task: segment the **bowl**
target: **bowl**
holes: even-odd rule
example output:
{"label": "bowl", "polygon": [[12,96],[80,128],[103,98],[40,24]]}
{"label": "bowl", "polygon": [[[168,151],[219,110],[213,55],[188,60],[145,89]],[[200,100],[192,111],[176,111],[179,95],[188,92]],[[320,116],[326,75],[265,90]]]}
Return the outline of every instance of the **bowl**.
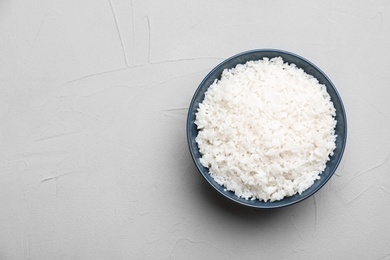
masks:
{"label": "bowl", "polygon": [[[255,208],[268,209],[285,207],[299,202],[311,196],[324,186],[332,176],[336,170],[341,160],[346,145],[347,129],[346,113],[341,99],[334,85],[321,69],[306,59],[293,53],[281,50],[271,49],[259,49],[241,53],[227,59],[212,69],[200,84],[193,97],[189,107],[187,119],[187,139],[191,156],[197,168],[206,181],[219,193],[225,197],[239,204]],[[321,179],[314,181],[316,182],[301,194],[296,194],[290,197],[286,197],[279,201],[267,202],[257,200],[246,200],[235,195],[234,192],[227,190],[219,184],[210,176],[208,168],[204,167],[200,162],[201,155],[195,139],[198,134],[198,130],[194,121],[198,106],[203,101],[205,93],[215,79],[220,79],[223,70],[227,68],[232,68],[239,64],[245,64],[247,61],[263,59],[265,57],[271,58],[276,57],[282,57],[284,62],[293,63],[299,68],[301,68],[307,73],[317,78],[320,84],[324,84],[330,96],[336,110],[336,118],[337,122],[335,130],[336,137],[336,146],[334,153],[326,164],[325,170],[321,174]]]}

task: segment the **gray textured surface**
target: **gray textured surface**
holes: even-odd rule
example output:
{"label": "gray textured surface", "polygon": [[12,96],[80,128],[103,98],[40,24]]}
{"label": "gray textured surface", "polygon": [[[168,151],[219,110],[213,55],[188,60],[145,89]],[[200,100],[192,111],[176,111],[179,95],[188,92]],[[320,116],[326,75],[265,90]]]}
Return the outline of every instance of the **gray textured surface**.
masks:
{"label": "gray textured surface", "polygon": [[[389,85],[390,3],[386,1],[189,1],[85,0],[45,1],[2,0],[0,7],[0,259],[202,259],[364,259],[390,259],[390,90]],[[299,204],[279,210],[258,211],[233,205],[210,189],[195,168],[188,152],[185,135],[186,112],[193,93],[207,72],[224,59],[242,51],[267,47],[283,49],[302,55],[323,69],[337,87],[346,107],[349,126],[348,144],[340,167],[329,183],[313,197]]]}

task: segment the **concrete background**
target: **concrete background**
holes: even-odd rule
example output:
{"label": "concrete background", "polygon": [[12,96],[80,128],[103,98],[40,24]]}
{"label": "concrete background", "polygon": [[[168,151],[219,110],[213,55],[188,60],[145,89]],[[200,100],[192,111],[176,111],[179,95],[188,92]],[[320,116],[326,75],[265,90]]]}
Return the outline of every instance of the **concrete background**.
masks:
{"label": "concrete background", "polygon": [[[390,2],[385,0],[367,1],[357,0],[239,1],[215,1],[63,0],[1,0],[0,5],[0,259],[390,259],[390,72]],[[261,211],[234,205],[212,190],[197,171],[189,155],[185,133],[186,112],[193,94],[203,77],[221,61],[240,52],[259,48],[279,48],[296,53],[308,59],[324,70],[337,87],[346,107],[349,131],[347,147],[341,164],[330,182],[314,196],[296,205],[279,210]]]}

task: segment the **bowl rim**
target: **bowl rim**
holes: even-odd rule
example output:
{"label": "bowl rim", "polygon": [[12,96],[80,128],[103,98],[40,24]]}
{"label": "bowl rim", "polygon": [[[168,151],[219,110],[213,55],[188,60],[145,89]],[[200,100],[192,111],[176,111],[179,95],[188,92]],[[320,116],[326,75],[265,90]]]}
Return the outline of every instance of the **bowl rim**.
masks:
{"label": "bowl rim", "polygon": [[[347,141],[347,121],[345,108],[341,98],[335,86],[328,76],[317,66],[305,58],[301,56],[291,52],[283,50],[270,48],[265,48],[263,49],[254,49],[238,53],[224,60],[214,67],[204,78],[198,86],[192,97],[190,105],[188,109],[186,127],[186,131],[187,141],[192,159],[196,167],[199,172],[211,187],[224,197],[241,205],[252,208],[265,209],[270,209],[281,208],[293,205],[306,199],[312,196],[317,192],[328,182],[335,172],[340,163],[344,153]],[[329,86],[334,92],[338,100],[341,109],[340,114],[343,120],[343,133],[341,150],[329,175],[321,181],[317,187],[309,193],[302,197],[294,201],[288,202],[281,204],[274,204],[277,202],[283,201],[283,199],[278,201],[272,202],[266,202],[255,199],[258,201],[268,205],[249,204],[252,200],[249,199],[244,201],[232,192],[232,197],[218,189],[213,182],[209,179],[212,178],[208,172],[204,172],[197,161],[194,153],[194,149],[198,149],[197,145],[194,147],[191,141],[190,131],[192,123],[191,122],[191,118],[194,110],[196,110],[195,103],[198,95],[206,81],[218,70],[226,64],[235,59],[250,54],[258,53],[261,52],[276,52],[292,56],[307,63],[321,74],[329,82]],[[226,189],[221,184],[220,187]],[[210,85],[206,88],[206,92]],[[209,175],[209,178],[205,175]],[[296,196],[297,194],[292,195]]]}

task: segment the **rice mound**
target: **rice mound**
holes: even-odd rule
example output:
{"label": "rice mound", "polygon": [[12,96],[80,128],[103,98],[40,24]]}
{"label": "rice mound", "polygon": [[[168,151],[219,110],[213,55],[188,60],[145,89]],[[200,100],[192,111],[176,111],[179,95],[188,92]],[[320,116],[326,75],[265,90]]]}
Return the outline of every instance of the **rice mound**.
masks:
{"label": "rice mound", "polygon": [[330,159],[336,146],[335,128],[336,124],[335,115],[336,111],[324,85],[319,83],[317,79],[303,71],[294,64],[285,63],[281,57],[267,58],[238,65],[234,68],[224,70],[220,80],[215,80],[205,94],[203,102],[199,104],[195,122],[199,131],[196,140],[202,157],[200,159],[201,164],[209,169],[209,173],[215,181],[241,198],[266,201],[276,201],[295,194],[300,194],[311,186],[325,168],[326,162]]}

